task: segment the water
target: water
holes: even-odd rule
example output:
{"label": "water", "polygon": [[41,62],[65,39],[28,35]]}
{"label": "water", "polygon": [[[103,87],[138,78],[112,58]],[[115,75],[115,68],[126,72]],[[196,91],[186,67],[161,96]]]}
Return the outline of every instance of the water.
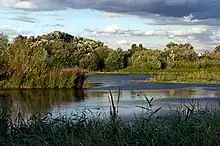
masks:
{"label": "water", "polygon": [[0,104],[10,109],[12,117],[16,116],[18,112],[21,112],[24,117],[28,117],[33,114],[40,113],[51,113],[55,116],[66,115],[68,116],[83,111],[94,114],[102,112],[103,113],[109,112],[109,90],[111,90],[115,99],[117,99],[120,90],[120,97],[119,114],[126,116],[142,113],[144,110],[140,107],[146,107],[147,104],[145,98],[146,97],[150,99],[154,97],[153,104],[154,110],[162,106],[162,110],[167,111],[171,108],[176,108],[180,107],[184,104],[188,105],[193,102],[198,102],[202,106],[209,105],[213,106],[218,104],[218,98],[220,95],[220,85],[189,84],[175,84],[153,83],[142,82],[151,76],[143,75],[96,75],[88,77],[87,81],[95,85],[93,88],[84,90],[62,89],[27,89],[23,90],[13,89],[5,89],[0,90]]}

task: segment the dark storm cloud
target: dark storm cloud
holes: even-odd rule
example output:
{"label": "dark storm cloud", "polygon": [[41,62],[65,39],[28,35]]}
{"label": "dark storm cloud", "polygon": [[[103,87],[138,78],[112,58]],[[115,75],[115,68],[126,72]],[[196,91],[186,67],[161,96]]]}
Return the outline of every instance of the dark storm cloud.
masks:
{"label": "dark storm cloud", "polygon": [[148,22],[145,23],[148,25],[198,25],[215,26],[220,26],[220,19],[215,18],[203,19],[194,19],[189,16],[182,18],[168,17],[162,16],[148,15],[147,18],[152,21]]}
{"label": "dark storm cloud", "polygon": [[34,11],[43,10],[57,10],[69,8],[78,9],[93,9],[110,12],[119,13],[123,13],[141,16],[144,16],[149,13],[154,14],[158,14],[162,16],[175,17],[180,17],[187,16],[191,13],[195,19],[220,18],[220,16],[218,12],[220,7],[220,0],[25,0],[12,0],[6,1],[0,2],[0,6],[6,6],[6,4],[11,5],[11,7],[30,10],[36,10]]}

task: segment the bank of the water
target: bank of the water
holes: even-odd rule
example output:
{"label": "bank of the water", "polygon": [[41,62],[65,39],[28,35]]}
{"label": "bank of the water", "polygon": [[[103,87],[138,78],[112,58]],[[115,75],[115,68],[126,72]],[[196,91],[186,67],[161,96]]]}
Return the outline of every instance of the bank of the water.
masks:
{"label": "bank of the water", "polygon": [[187,83],[207,84],[220,84],[220,76],[218,72],[214,72],[200,71],[201,72],[184,73],[186,74],[177,75],[173,74],[169,75],[157,75],[154,77],[147,80],[150,82],[155,82],[172,83]]}
{"label": "bank of the water", "polygon": [[[205,85],[203,84],[212,85],[220,85],[220,81],[216,82],[215,81],[213,82],[206,81],[208,82],[204,81],[206,82],[202,81],[197,81],[199,82],[193,81],[185,81],[187,82],[181,81],[143,81],[144,82],[159,83],[171,83],[176,84],[174,83],[183,84],[201,84]],[[142,81],[138,81],[141,82],[142,82]]]}
{"label": "bank of the water", "polygon": [[95,75],[110,75],[108,76],[115,75],[147,75],[151,78],[148,78],[144,80],[130,80],[128,81],[135,82],[143,82],[160,83],[174,83],[193,84],[220,84],[220,76],[215,72],[174,72],[170,71],[170,72],[165,71],[159,72],[143,72],[145,73],[137,72],[133,73],[129,72],[122,72],[118,71],[120,72],[90,72],[89,74],[90,76]]}

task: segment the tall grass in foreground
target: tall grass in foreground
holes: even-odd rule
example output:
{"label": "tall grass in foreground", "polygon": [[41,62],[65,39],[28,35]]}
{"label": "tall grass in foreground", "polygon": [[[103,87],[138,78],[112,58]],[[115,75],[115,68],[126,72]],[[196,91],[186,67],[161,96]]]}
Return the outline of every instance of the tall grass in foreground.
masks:
{"label": "tall grass in foreground", "polygon": [[161,109],[154,111],[152,109],[152,100],[146,99],[146,107],[140,107],[146,110],[146,114],[151,115],[149,116],[139,117],[129,122],[118,116],[119,95],[115,104],[112,94],[109,98],[111,104],[110,117],[103,118],[100,116],[89,117],[83,113],[79,115],[73,115],[68,118],[64,117],[52,118],[50,114],[33,116],[25,121],[19,113],[15,121],[10,120],[7,109],[1,108],[0,112],[0,145],[14,145],[18,146],[23,145],[41,146],[48,145],[55,146],[61,145],[74,146],[72,145],[81,146],[105,146],[112,145],[116,146],[131,145],[139,145],[150,146],[154,145],[169,146],[175,146],[179,145],[184,146],[196,145],[201,146],[220,145],[220,113],[219,107],[213,108],[209,111],[208,108],[197,108],[193,103],[191,107],[185,106],[185,108],[174,110],[171,112],[169,116],[164,116],[160,119],[151,117]]}

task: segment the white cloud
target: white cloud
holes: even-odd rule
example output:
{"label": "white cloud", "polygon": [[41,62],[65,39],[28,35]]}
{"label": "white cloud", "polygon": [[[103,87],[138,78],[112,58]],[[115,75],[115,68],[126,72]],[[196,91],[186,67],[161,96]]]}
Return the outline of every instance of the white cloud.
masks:
{"label": "white cloud", "polygon": [[0,2],[0,6],[3,7],[12,7],[14,3],[15,5],[16,1],[14,0],[1,0]]}
{"label": "white cloud", "polygon": [[65,27],[65,25],[61,24],[47,24],[42,26],[50,27],[54,28],[55,26],[55,28],[60,27]]}
{"label": "white cloud", "polygon": [[12,20],[23,21],[21,22],[35,23],[37,22],[37,19],[23,15],[10,15],[8,18]]}
{"label": "white cloud", "polygon": [[219,44],[220,42],[220,30],[216,30],[218,31],[214,31],[212,34],[212,36],[210,36],[210,38],[214,44]]}
{"label": "white cloud", "polygon": [[190,40],[195,40],[195,37],[191,36],[187,36],[187,39]]}
{"label": "white cloud", "polygon": [[117,24],[113,24],[109,26],[107,26],[103,29],[85,29],[85,31],[95,34],[109,35],[122,36],[128,36],[131,34],[129,33],[133,31],[132,30],[124,28],[122,28],[118,25]]}
{"label": "white cloud", "polygon": [[22,30],[22,29],[15,26],[9,25],[4,25],[6,26],[1,26],[0,29],[0,33],[2,33],[8,36],[10,40],[11,39],[12,39],[18,35],[22,35],[29,34],[29,32]]}
{"label": "white cloud", "polygon": [[127,16],[127,15],[119,13],[105,12],[103,14],[104,17],[120,17]]}
{"label": "white cloud", "polygon": [[199,22],[201,20],[195,19],[194,20],[194,16],[191,14],[187,15],[189,16],[184,16],[183,19],[185,22]]}
{"label": "white cloud", "polygon": [[132,29],[122,28],[118,25],[114,24],[107,27],[103,29],[86,29],[86,31],[97,34],[103,34],[119,36],[165,36],[169,37],[182,36],[187,36],[192,35],[201,34],[207,31],[207,28],[202,28],[198,27],[185,29],[171,30],[165,30],[161,29],[157,30],[142,30]]}
{"label": "white cloud", "polygon": [[15,3],[14,8],[25,9],[38,9],[38,6],[32,1],[23,1]]}
{"label": "white cloud", "polygon": [[131,43],[126,40],[120,40],[116,42],[118,43],[116,44],[121,45],[130,45]]}
{"label": "white cloud", "polygon": [[114,25],[107,26],[103,31],[103,32],[108,33],[113,33],[118,32],[122,30],[119,26],[120,25],[112,24]]}
{"label": "white cloud", "polygon": [[[31,10],[40,8],[33,2],[35,1],[31,1],[15,0],[1,0],[0,3],[0,7],[16,8],[19,9],[29,9]],[[42,2],[41,4],[43,4]]]}
{"label": "white cloud", "polygon": [[220,41],[220,31],[216,31],[212,33],[214,34],[211,36],[211,39],[216,40],[214,39],[219,39]]}
{"label": "white cloud", "polygon": [[186,29],[172,30],[167,32],[170,34],[176,36],[184,36],[196,34],[200,34],[205,32],[208,30],[205,28],[188,28],[190,29]]}

